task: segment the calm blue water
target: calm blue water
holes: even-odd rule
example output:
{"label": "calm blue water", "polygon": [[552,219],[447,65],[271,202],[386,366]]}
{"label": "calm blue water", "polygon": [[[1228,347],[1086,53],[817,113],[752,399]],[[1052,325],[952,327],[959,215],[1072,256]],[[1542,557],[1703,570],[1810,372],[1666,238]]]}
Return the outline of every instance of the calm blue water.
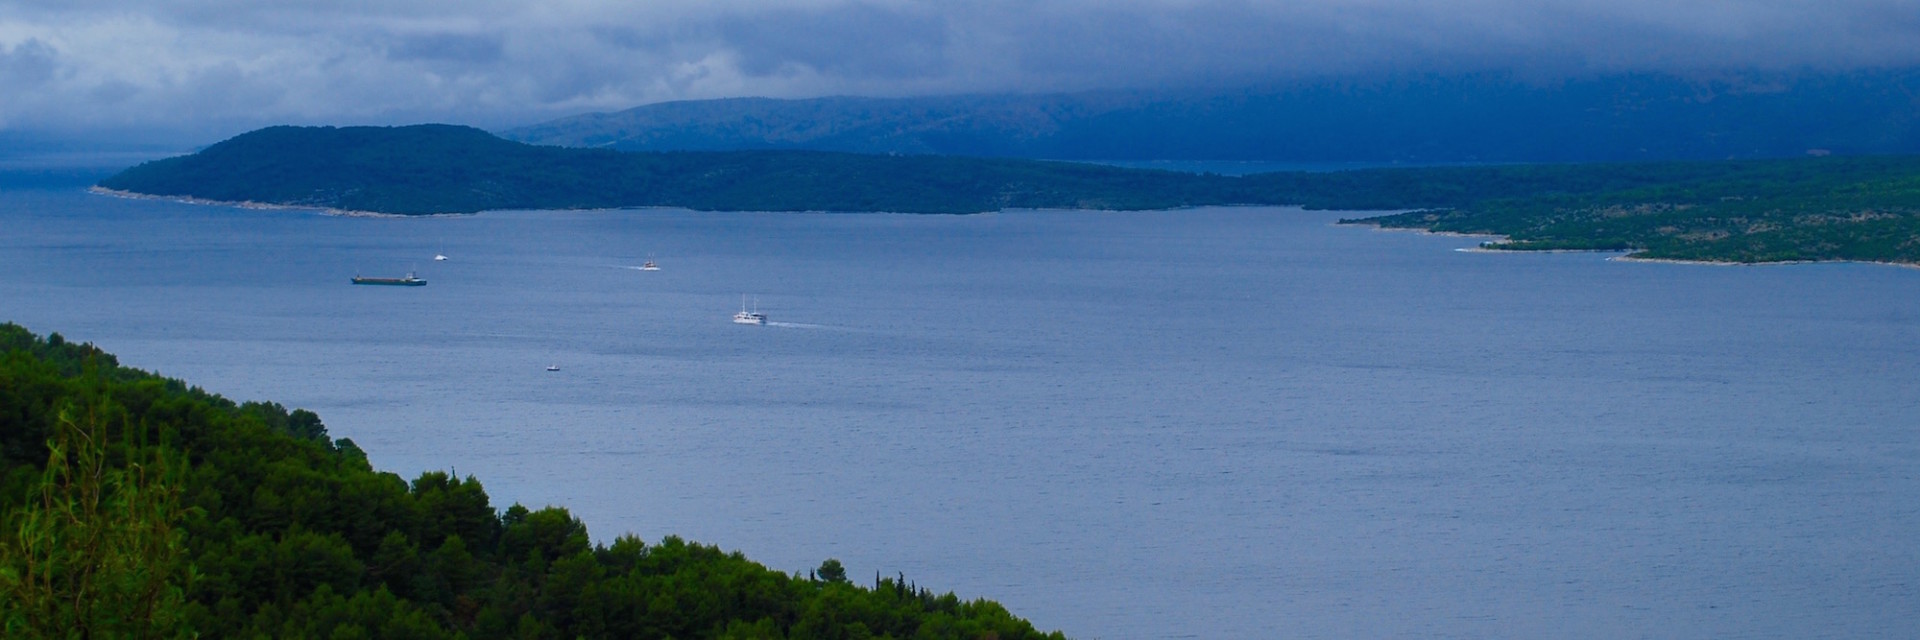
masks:
{"label": "calm blue water", "polygon": [[[269,399],[318,411],[335,435],[356,439],[381,467],[407,475],[449,467],[481,478],[498,501],[570,506],[603,541],[628,530],[652,541],[672,532],[734,549],[788,572],[840,557],[856,577],[876,571],[1006,603],[1016,613],[1079,638],[1350,638],[1911,637],[1920,605],[1920,271],[1858,264],[1743,268],[1607,262],[1602,254],[1490,255],[1453,252],[1475,240],[1331,227],[1340,214],[1255,207],[1143,213],[1023,212],[968,216],[689,213],[685,211],[513,212],[433,219],[359,219],[115,199],[64,189],[0,190],[0,318],[98,343],[126,361],[241,399]],[[414,266],[432,285],[416,289],[349,286],[349,275],[400,275]],[[743,293],[756,298],[772,327],[731,325]],[[663,271],[634,270],[651,255]]]}

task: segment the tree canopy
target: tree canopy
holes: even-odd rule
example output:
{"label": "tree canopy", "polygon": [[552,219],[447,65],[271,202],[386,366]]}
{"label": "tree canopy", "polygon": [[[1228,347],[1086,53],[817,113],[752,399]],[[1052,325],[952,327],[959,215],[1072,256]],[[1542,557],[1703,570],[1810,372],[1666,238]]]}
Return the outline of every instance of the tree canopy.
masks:
{"label": "tree canopy", "polygon": [[316,414],[265,402],[237,403],[186,384],[129,368],[95,347],[0,324],[0,514],[0,636],[19,637],[551,638],[1050,638],[994,602],[932,593],[899,577],[856,586],[841,576],[804,577],[771,570],[736,553],[670,536],[650,544],[628,534],[595,545],[582,522],[560,507],[496,509],[477,479],[432,471],[410,481],[374,469],[351,440],[331,438]]}

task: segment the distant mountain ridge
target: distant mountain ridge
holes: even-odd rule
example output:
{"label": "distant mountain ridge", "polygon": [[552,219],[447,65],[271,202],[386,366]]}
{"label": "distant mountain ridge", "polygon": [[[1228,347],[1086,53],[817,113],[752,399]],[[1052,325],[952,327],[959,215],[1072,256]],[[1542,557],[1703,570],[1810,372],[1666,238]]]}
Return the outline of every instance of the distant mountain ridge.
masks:
{"label": "distant mountain ridge", "polygon": [[602,147],[628,151],[681,150],[798,149],[868,153],[1018,156],[1036,141],[1059,133],[1064,124],[1144,102],[1124,96],[1076,96],[1069,100],[1054,96],[972,96],[897,98],[830,97],[804,100],[742,98],[658,103],[619,112],[587,114],[501,132],[503,138],[536,144],[582,147]]}
{"label": "distant mountain ridge", "polygon": [[980,95],[903,98],[832,97],[797,100],[746,98],[658,103],[612,113],[586,114],[500,132],[501,137],[533,144],[607,148],[626,151],[796,149],[886,154],[928,154],[1085,160],[1248,160],[1294,162],[1565,162],[1786,157],[1810,154],[1920,154],[1920,68],[1832,74],[1746,73],[1704,79],[1654,74],[1617,75],[1537,84],[1501,74],[1366,81],[1325,81],[1275,89],[1205,92],[1109,92],[1045,95]]}

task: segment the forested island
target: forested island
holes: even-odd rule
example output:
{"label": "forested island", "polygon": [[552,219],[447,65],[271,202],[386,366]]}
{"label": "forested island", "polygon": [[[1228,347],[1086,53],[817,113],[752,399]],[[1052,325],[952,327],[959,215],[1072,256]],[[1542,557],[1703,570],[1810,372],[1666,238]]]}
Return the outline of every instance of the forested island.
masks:
{"label": "forested island", "polygon": [[411,481],[375,470],[351,440],[330,438],[318,415],[268,402],[237,403],[178,381],[119,365],[112,355],[54,334],[42,338],[15,324],[0,324],[0,552],[0,634],[8,638],[717,638],[847,638],[1055,639],[991,601],[938,595],[897,575],[855,585],[835,559],[802,576],[773,571],[738,554],[670,536],[651,544],[630,535],[593,545],[583,524],[562,508],[494,507],[476,479],[431,471]]}
{"label": "forested island", "polygon": [[530,145],[504,140],[477,129],[442,124],[402,127],[272,127],[237,136],[191,155],[145,163],[102,181],[101,187],[142,194],[397,214],[465,213],[504,209],[575,209],[659,206],[711,210],[973,213],[1013,208],[1158,209],[1220,202],[1228,180],[1076,163],[935,156],[892,156],[810,151],[625,152]]}
{"label": "forested island", "polygon": [[1505,236],[1487,247],[1512,250],[1610,250],[1645,258],[1751,263],[1814,260],[1920,263],[1920,156],[1867,156],[1692,162],[1464,166],[1269,173],[1235,177],[1048,161],[921,155],[893,156],[795,150],[640,152],[537,146],[507,141],[476,129],[441,124],[404,127],[274,127],[243,134],[191,155],[144,163],[100,182],[103,189],[146,195],[408,215],[514,209],[669,207],[708,210],[970,213],[1020,208],[1139,210],[1219,205],[1299,205],[1312,209],[1405,212],[1343,221],[1384,227]]}

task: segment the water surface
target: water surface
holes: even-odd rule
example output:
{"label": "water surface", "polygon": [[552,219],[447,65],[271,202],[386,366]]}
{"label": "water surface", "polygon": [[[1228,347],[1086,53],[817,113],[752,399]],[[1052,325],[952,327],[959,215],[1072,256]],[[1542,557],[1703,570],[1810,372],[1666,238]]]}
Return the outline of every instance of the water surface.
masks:
{"label": "water surface", "polygon": [[[627,531],[653,541],[671,532],[743,552],[778,569],[801,572],[837,556],[856,578],[876,571],[1002,603],[1041,626],[1081,638],[1622,637],[1906,637],[1920,617],[1920,392],[1920,270],[1846,264],[1751,268],[1608,262],[1604,254],[1487,255],[1455,252],[1474,240],[1331,226],[1343,213],[1255,207],[1136,213],[1033,211],[970,216],[701,213],[673,210],[499,213],[432,219],[366,219],[117,199],[60,187],[0,190],[0,318],[99,344],[123,360],[240,399],[266,399],[319,412],[334,435],[354,438],[380,467],[407,475],[448,468],[480,477],[498,503],[565,504],[603,541]],[[420,288],[349,286],[350,275],[398,276],[413,268],[432,283]],[[765,328],[730,324],[743,294],[774,322]]]}

